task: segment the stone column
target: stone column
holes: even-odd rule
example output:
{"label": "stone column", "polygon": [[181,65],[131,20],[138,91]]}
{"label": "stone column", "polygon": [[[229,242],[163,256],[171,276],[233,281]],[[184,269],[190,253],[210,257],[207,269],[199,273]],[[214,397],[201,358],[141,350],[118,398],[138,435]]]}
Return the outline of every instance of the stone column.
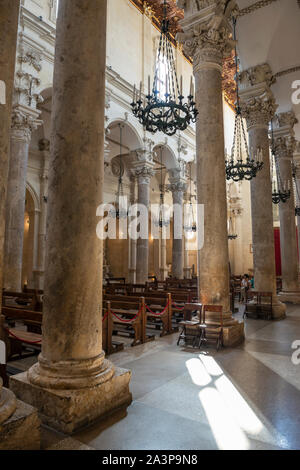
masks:
{"label": "stone column", "polygon": [[[0,292],[2,292],[3,281],[5,221],[7,181],[9,168],[10,140],[10,130],[15,63],[17,39],[17,34],[20,2],[17,0],[13,1],[9,0],[0,0],[0,156],[0,268]],[[0,377],[0,450],[12,450],[39,449],[38,417],[35,411],[31,408],[24,411],[24,407],[21,402],[17,402],[13,392],[3,388],[3,383]],[[3,322],[3,316],[0,319],[0,328],[2,328]],[[0,308],[1,310],[2,297],[0,295]],[[2,333],[0,331],[0,339],[3,340]]]}
{"label": "stone column", "polygon": [[[0,83],[1,87],[0,104],[0,208],[0,292],[2,292],[3,280],[4,241],[5,227],[5,206],[9,163],[10,129],[14,75],[17,38],[17,33],[20,1],[0,0]],[[16,399],[12,393],[2,388],[2,379],[0,379],[0,427],[6,420],[12,416],[16,409]],[[2,302],[2,294],[0,297],[0,310]]]}
{"label": "stone column", "polygon": [[[172,259],[172,274],[173,278],[179,279],[183,279],[184,255],[183,215],[183,206],[184,194],[186,190],[186,182],[179,180],[177,181],[170,178],[170,182],[169,189],[172,193],[173,199],[174,214],[173,221],[173,236]],[[176,227],[176,225],[181,224],[181,227]],[[177,217],[174,215],[178,212]]]}
{"label": "stone column", "polygon": [[40,175],[40,213],[38,231],[37,263],[36,268],[34,272],[34,278],[35,288],[39,290],[43,290],[44,286],[45,255],[46,249],[46,228],[47,212],[48,190],[48,177],[50,153],[50,141],[47,139],[41,139],[39,143],[39,150],[40,150],[43,163]]}
{"label": "stone column", "polygon": [[[148,215],[150,200],[150,182],[151,178],[154,174],[153,169],[153,165],[144,164],[136,169],[136,174],[138,185],[138,204],[143,205],[146,210]],[[146,238],[139,238],[137,241],[137,245],[136,278],[136,283],[143,284],[148,281],[148,274],[149,252],[149,236]],[[143,228],[146,234],[150,233],[149,232],[149,220],[148,216],[143,219],[144,226]]]}
{"label": "stone column", "polygon": [[239,323],[233,319],[230,311],[229,290],[229,261],[227,231],[227,213],[224,144],[222,87],[222,67],[223,57],[230,54],[234,46],[231,36],[230,15],[235,2],[230,2],[224,7],[224,1],[213,1],[205,8],[199,9],[192,0],[184,0],[185,18],[180,22],[184,32],[178,34],[178,38],[183,44],[185,52],[193,58],[196,90],[195,94],[197,106],[199,113],[196,126],[197,191],[197,200],[198,204],[204,205],[204,221],[198,221],[198,225],[204,223],[204,246],[198,253],[198,271],[199,293],[201,303],[222,305],[224,313],[224,345],[232,345],[238,343],[244,338],[243,323]]}
{"label": "stone column", "polygon": [[[136,274],[137,252],[137,240],[133,239],[134,238],[129,237],[128,241],[129,245],[129,273],[128,277],[129,279],[129,283],[136,283]],[[134,205],[136,202],[136,180],[135,176],[131,176],[130,181],[130,205]]]}
{"label": "stone column", "polygon": [[167,227],[164,227],[160,228],[160,270],[159,268],[160,274],[160,280],[163,281],[168,277],[167,258],[167,232],[168,228]]}
{"label": "stone column", "polygon": [[24,226],[25,202],[27,167],[30,139],[32,131],[36,129],[41,122],[37,119],[40,113],[23,105],[14,107],[12,117],[11,136],[10,159],[7,191],[6,214],[5,248],[4,263],[5,267],[4,286],[7,290],[18,291],[22,290],[21,282],[22,274],[23,248]]}
{"label": "stone column", "polygon": [[239,77],[241,85],[242,114],[246,118],[249,136],[249,147],[255,151],[259,148],[263,153],[264,167],[251,182],[251,201],[253,246],[254,274],[255,290],[273,293],[273,319],[279,319],[285,316],[286,307],[278,299],[276,295],[276,280],[275,255],[272,198],[272,190],[270,170],[270,150],[268,130],[270,121],[273,117],[277,107],[269,86],[274,82],[270,68],[266,63],[242,72]]}
{"label": "stone column", "polygon": [[293,183],[292,168],[293,153],[295,149],[295,141],[293,128],[297,121],[293,112],[287,112],[276,115],[275,120],[274,139],[275,153],[282,183],[291,189],[291,197],[285,203],[281,202],[279,205],[280,227],[281,262],[282,268],[282,291],[278,296],[283,301],[288,301],[298,303],[300,302],[300,288],[298,276],[298,256],[296,226],[295,213],[295,204]]}
{"label": "stone column", "polygon": [[[3,282],[4,243],[5,231],[5,222],[6,202],[7,182],[9,166],[10,144],[10,129],[12,106],[12,102],[14,78],[18,22],[20,1],[11,2],[10,0],[1,0],[0,5],[0,85],[1,89],[0,98],[0,194],[0,292],[2,292]],[[1,309],[2,296],[0,296],[0,307]]]}
{"label": "stone column", "polygon": [[103,199],[105,75],[107,0],[60,0],[58,17],[54,74],[52,121],[51,161],[49,176],[46,261],[44,299],[42,352],[37,363],[26,373],[15,376],[10,384],[17,396],[35,405],[41,411],[43,422],[66,433],[70,433],[119,407],[128,405],[131,401],[129,389],[130,372],[116,368],[104,356],[102,349],[102,243],[96,236],[97,219],[96,212]]}
{"label": "stone column", "polygon": [[[299,207],[300,207],[300,157],[300,142],[296,140],[296,146],[294,154],[294,163],[295,181],[295,185],[294,189],[295,193],[295,202],[298,208]],[[297,222],[298,244],[298,264],[299,272],[298,276],[300,281],[300,215],[297,215]]]}

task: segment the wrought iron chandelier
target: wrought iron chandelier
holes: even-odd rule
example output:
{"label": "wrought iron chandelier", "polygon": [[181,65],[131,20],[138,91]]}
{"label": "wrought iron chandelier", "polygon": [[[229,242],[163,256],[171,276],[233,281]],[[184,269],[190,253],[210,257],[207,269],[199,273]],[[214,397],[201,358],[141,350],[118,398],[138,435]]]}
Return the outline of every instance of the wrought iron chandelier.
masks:
{"label": "wrought iron chandelier", "polygon": [[[278,163],[275,152],[274,139],[273,122],[271,119],[272,146],[272,155],[271,170],[272,192],[272,200],[273,204],[278,205],[280,202],[285,203],[289,200],[291,196],[290,183],[286,184],[282,182],[280,171]],[[276,176],[274,179],[274,167],[276,170]]]}
{"label": "wrought iron chandelier", "polygon": [[300,216],[300,198],[299,189],[296,176],[296,167],[294,163],[293,164],[292,168],[293,172],[293,182],[294,188],[295,206],[295,216]]}
{"label": "wrought iron chandelier", "polygon": [[157,218],[154,222],[155,226],[160,228],[161,229],[168,227],[170,223],[170,219],[165,215],[164,196],[165,188],[164,189],[163,178],[163,148],[164,147],[160,146],[160,196],[159,213]]}
{"label": "wrought iron chandelier", "polygon": [[167,1],[164,0],[164,9],[159,46],[152,89],[150,91],[150,75],[148,78],[148,94],[143,100],[142,93],[142,84],[141,82],[139,93],[134,86],[132,107],[133,113],[146,130],[152,133],[160,131],[170,136],[174,135],[178,131],[184,131],[191,123],[196,121],[198,113],[194,99],[194,87],[192,77],[191,78],[190,94],[187,98],[187,102],[184,102],[182,76],[179,84],[175,66],[175,62],[169,35],[169,21],[167,18]]}
{"label": "wrought iron chandelier", "polygon": [[192,171],[191,167],[192,165],[191,161],[189,165],[190,169],[189,179],[190,181],[190,187],[189,204],[188,213],[189,219],[189,223],[186,225],[184,225],[184,230],[189,233],[196,233],[197,231],[197,225],[195,219],[192,201]]}
{"label": "wrought iron chandelier", "polygon": [[124,195],[123,186],[124,166],[122,160],[122,154],[123,144],[122,140],[123,132],[122,125],[123,124],[119,123],[120,137],[120,153],[118,158],[119,160],[119,166],[118,185],[118,189],[116,195],[116,200],[114,209],[110,211],[109,215],[113,218],[120,219],[125,219],[128,217],[128,213],[127,204],[125,203],[125,199]]}
{"label": "wrought iron chandelier", "polygon": [[234,240],[238,238],[238,235],[236,234],[234,234],[233,226],[232,217],[230,217],[228,225],[228,239],[230,240]]}
{"label": "wrought iron chandelier", "polygon": [[[235,182],[246,180],[250,181],[257,175],[258,171],[262,169],[263,165],[262,150],[258,148],[255,152],[252,148],[250,153],[249,151],[240,104],[238,77],[238,60],[237,49],[235,46],[236,83],[237,97],[235,123],[233,143],[231,152],[231,156],[227,156],[226,149],[225,151],[226,176],[227,180],[232,180]],[[235,17],[233,20],[234,30],[234,39],[236,42],[236,25],[237,21]],[[243,158],[243,152],[246,156],[246,159]]]}

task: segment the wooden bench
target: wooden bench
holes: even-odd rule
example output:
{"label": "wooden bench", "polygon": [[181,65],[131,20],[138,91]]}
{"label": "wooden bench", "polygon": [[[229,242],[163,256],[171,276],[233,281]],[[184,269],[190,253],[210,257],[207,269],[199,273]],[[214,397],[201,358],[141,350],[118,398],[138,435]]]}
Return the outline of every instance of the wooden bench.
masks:
{"label": "wooden bench", "polygon": [[[159,297],[159,298],[151,296],[147,297],[144,297],[146,310],[146,324],[149,326],[155,325],[156,328],[161,321],[162,327],[162,331],[160,337],[175,331],[172,327],[172,300],[170,295],[166,297]],[[106,294],[104,297],[105,300],[117,301],[122,302],[139,302],[140,298],[136,296],[132,295],[126,296]]]}
{"label": "wooden bench", "polygon": [[[10,326],[5,332],[6,344],[8,345],[7,350],[7,359],[11,358],[12,356],[17,355],[22,356],[23,348],[24,345],[29,345],[34,346],[34,349],[39,349],[41,346],[42,335],[40,334],[24,330]],[[8,307],[2,307],[2,314],[5,318],[8,324],[13,324],[17,321],[22,321],[26,326],[26,322],[34,322],[40,325],[41,329],[42,319],[42,313],[33,311],[24,310]]]}
{"label": "wooden bench", "polygon": [[36,311],[42,311],[42,303],[39,296],[35,292],[31,293],[3,291],[2,296],[2,305],[7,306],[12,306],[15,308],[25,309]]}
{"label": "wooden bench", "polygon": [[112,339],[113,332],[113,328],[114,324],[111,312],[111,304],[108,300],[106,303],[106,308],[103,309],[102,333],[102,346],[107,355],[120,351],[124,349],[124,343],[117,342]]}
{"label": "wooden bench", "polygon": [[[144,298],[142,297],[138,301],[119,300],[109,300],[111,312],[113,319],[113,330],[119,333],[128,334],[134,338],[131,346],[145,343],[149,341],[154,340],[154,336],[148,336],[146,332],[146,310]],[[107,304],[105,306],[107,309]]]}

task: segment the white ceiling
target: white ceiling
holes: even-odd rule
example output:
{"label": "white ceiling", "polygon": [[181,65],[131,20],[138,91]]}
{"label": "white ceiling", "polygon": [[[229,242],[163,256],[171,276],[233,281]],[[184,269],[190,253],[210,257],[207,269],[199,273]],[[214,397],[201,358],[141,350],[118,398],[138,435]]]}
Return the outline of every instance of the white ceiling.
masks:
{"label": "white ceiling", "polygon": [[[237,30],[238,40],[238,50],[240,58],[241,69],[245,69],[259,64],[268,63],[274,75],[282,71],[295,67],[300,66],[300,8],[297,0],[277,0],[266,6],[239,18]],[[292,84],[295,80],[300,80],[300,70],[277,78],[277,82],[271,87],[279,106],[278,112],[288,111],[293,109],[299,121],[299,123],[295,126],[296,138],[300,140],[300,105],[293,104],[291,99],[293,91]],[[255,0],[237,0],[240,9],[244,8],[257,2]]]}

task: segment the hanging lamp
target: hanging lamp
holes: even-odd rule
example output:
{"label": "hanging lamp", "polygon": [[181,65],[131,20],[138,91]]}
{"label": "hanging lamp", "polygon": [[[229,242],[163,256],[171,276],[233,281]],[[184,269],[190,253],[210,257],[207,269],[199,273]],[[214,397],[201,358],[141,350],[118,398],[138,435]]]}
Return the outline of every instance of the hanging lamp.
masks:
{"label": "hanging lamp", "polygon": [[[283,184],[281,177],[278,161],[276,157],[275,148],[274,134],[273,125],[273,120],[271,120],[271,127],[272,145],[271,154],[272,152],[271,161],[271,170],[272,192],[272,200],[273,204],[278,205],[280,202],[285,203],[290,199],[291,195],[291,191],[289,185]],[[274,179],[274,168],[276,171],[276,176]]]}
{"label": "hanging lamp", "polygon": [[120,137],[120,153],[118,158],[119,162],[118,188],[117,190],[116,197],[115,205],[114,209],[110,211],[110,216],[117,219],[126,219],[128,216],[128,210],[125,204],[123,186],[124,166],[122,160],[123,143],[122,140],[123,135],[123,131],[121,123],[119,123]]}
{"label": "hanging lamp", "polygon": [[[190,93],[185,103],[183,93],[183,81],[181,76],[180,85],[177,76],[174,57],[169,35],[169,21],[167,18],[167,1],[164,0],[163,11],[163,18],[157,58],[155,67],[155,71],[152,90],[150,88],[150,75],[148,78],[148,93],[144,100],[142,94],[142,81],[138,92],[134,86],[133,99],[131,105],[133,113],[146,130],[152,133],[160,131],[167,135],[172,136],[178,131],[184,131],[191,123],[196,121],[198,113],[194,99],[194,88],[192,76],[191,78]],[[161,70],[163,64],[164,71]],[[163,72],[163,77],[160,76]]]}
{"label": "hanging lamp", "polygon": [[[237,97],[235,121],[234,135],[231,156],[227,156],[226,151],[225,152],[226,178],[235,182],[246,180],[251,180],[257,175],[258,171],[262,169],[263,165],[262,150],[258,148],[254,153],[253,148],[249,151],[240,104],[238,74],[238,62],[237,47],[235,47],[236,82]],[[237,20],[233,17],[234,35],[234,39],[236,42],[236,26]],[[243,154],[247,155],[245,160]]]}
{"label": "hanging lamp", "polygon": [[190,170],[189,174],[190,186],[189,202],[188,213],[189,223],[186,225],[184,225],[184,230],[189,233],[196,233],[197,231],[197,225],[195,219],[192,201],[192,162],[189,163]]}

